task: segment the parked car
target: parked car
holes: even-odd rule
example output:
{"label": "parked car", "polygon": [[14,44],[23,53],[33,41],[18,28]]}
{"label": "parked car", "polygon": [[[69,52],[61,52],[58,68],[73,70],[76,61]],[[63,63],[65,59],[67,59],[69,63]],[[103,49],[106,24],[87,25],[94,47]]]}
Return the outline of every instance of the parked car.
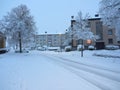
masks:
{"label": "parked car", "polygon": [[65,49],[66,53],[67,52],[71,51],[72,47],[70,46],[66,46]]}
{"label": "parked car", "polygon": [[42,47],[38,47],[37,50],[42,51],[44,51],[46,49]]}
{"label": "parked car", "polygon": [[9,51],[9,48],[0,48],[0,54],[5,53]]}
{"label": "parked car", "polygon": [[60,47],[48,47],[48,50],[51,51],[60,51]]}

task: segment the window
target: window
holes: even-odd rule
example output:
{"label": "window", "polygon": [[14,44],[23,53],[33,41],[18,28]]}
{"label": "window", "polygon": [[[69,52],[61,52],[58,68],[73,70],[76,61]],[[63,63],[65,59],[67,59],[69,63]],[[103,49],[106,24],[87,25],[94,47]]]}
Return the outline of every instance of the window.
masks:
{"label": "window", "polygon": [[87,23],[86,27],[89,28],[91,27],[91,23],[89,21],[88,24]]}
{"label": "window", "polygon": [[103,40],[103,29],[102,22],[96,22],[96,35],[100,36],[99,37],[98,41],[99,40]]}
{"label": "window", "polygon": [[113,44],[113,39],[108,39],[108,43],[110,44]]}
{"label": "window", "polygon": [[118,44],[120,44],[120,41],[118,41]]}
{"label": "window", "polygon": [[108,35],[112,35],[113,33],[112,29],[108,30]]}

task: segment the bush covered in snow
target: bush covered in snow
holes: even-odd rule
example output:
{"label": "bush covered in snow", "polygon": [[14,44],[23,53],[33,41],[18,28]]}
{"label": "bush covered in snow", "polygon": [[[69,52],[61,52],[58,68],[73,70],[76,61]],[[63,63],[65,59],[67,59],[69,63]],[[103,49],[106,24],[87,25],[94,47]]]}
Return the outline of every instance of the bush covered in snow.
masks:
{"label": "bush covered in snow", "polygon": [[87,49],[91,50],[94,50],[96,48],[92,45],[91,45],[87,47],[89,48]]}
{"label": "bush covered in snow", "polygon": [[0,54],[3,53],[5,53],[9,51],[9,48],[0,48]]}
{"label": "bush covered in snow", "polygon": [[115,50],[119,49],[119,46],[113,45],[107,45],[106,44],[105,49],[110,50]]}
{"label": "bush covered in snow", "polygon": [[84,50],[84,45],[78,45],[77,48],[78,51]]}
{"label": "bush covered in snow", "polygon": [[37,47],[37,50],[44,51],[46,49],[42,47]]}
{"label": "bush covered in snow", "polygon": [[67,52],[71,51],[72,47],[70,46],[66,46],[65,49],[66,53]]}

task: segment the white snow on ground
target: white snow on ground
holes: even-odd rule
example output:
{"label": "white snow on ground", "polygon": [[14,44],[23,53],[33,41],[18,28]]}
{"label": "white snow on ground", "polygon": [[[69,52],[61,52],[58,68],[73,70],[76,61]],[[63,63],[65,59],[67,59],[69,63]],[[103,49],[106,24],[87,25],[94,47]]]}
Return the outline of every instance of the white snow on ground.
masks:
{"label": "white snow on ground", "polygon": [[79,51],[65,52],[49,52],[45,51],[47,52],[43,52],[41,53],[49,54],[61,57],[68,58],[66,59],[71,60],[84,63],[90,65],[88,64],[102,67],[107,67],[116,71],[120,71],[120,67],[119,69],[120,65],[120,58],[115,58],[104,57],[100,57],[94,56],[94,54],[105,55],[119,56],[120,57],[120,50],[95,50],[91,51],[87,50],[83,52],[84,54],[82,58],[81,56],[81,52]]}
{"label": "white snow on ground", "polygon": [[120,86],[120,58],[108,58],[93,56],[94,53],[101,54],[106,54],[119,56],[120,50],[111,51],[101,50],[97,51],[96,50],[92,51],[84,51],[84,57],[79,56],[81,53],[77,51],[69,52],[63,52],[43,51],[30,51],[30,53],[21,53],[23,54],[11,52],[5,54],[1,54],[0,57],[0,90],[102,90],[119,90]]}

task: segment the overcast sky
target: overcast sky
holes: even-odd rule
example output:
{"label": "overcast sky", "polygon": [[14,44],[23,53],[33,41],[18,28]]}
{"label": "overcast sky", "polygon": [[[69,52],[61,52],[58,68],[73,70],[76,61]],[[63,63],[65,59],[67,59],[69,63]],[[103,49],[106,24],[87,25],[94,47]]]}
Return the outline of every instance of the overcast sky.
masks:
{"label": "overcast sky", "polygon": [[69,27],[71,18],[72,15],[76,16],[79,11],[81,11],[84,13],[82,14],[88,13],[93,17],[98,11],[99,5],[99,1],[101,0],[0,0],[0,18],[1,20],[3,16],[7,14],[7,12],[11,11],[12,8],[16,7],[21,4],[23,4],[27,5],[28,9],[30,9],[31,13],[34,17],[34,19],[36,23],[37,29],[38,27],[38,31],[41,35],[41,33],[45,33],[46,30],[49,33],[64,33],[67,28]]}

